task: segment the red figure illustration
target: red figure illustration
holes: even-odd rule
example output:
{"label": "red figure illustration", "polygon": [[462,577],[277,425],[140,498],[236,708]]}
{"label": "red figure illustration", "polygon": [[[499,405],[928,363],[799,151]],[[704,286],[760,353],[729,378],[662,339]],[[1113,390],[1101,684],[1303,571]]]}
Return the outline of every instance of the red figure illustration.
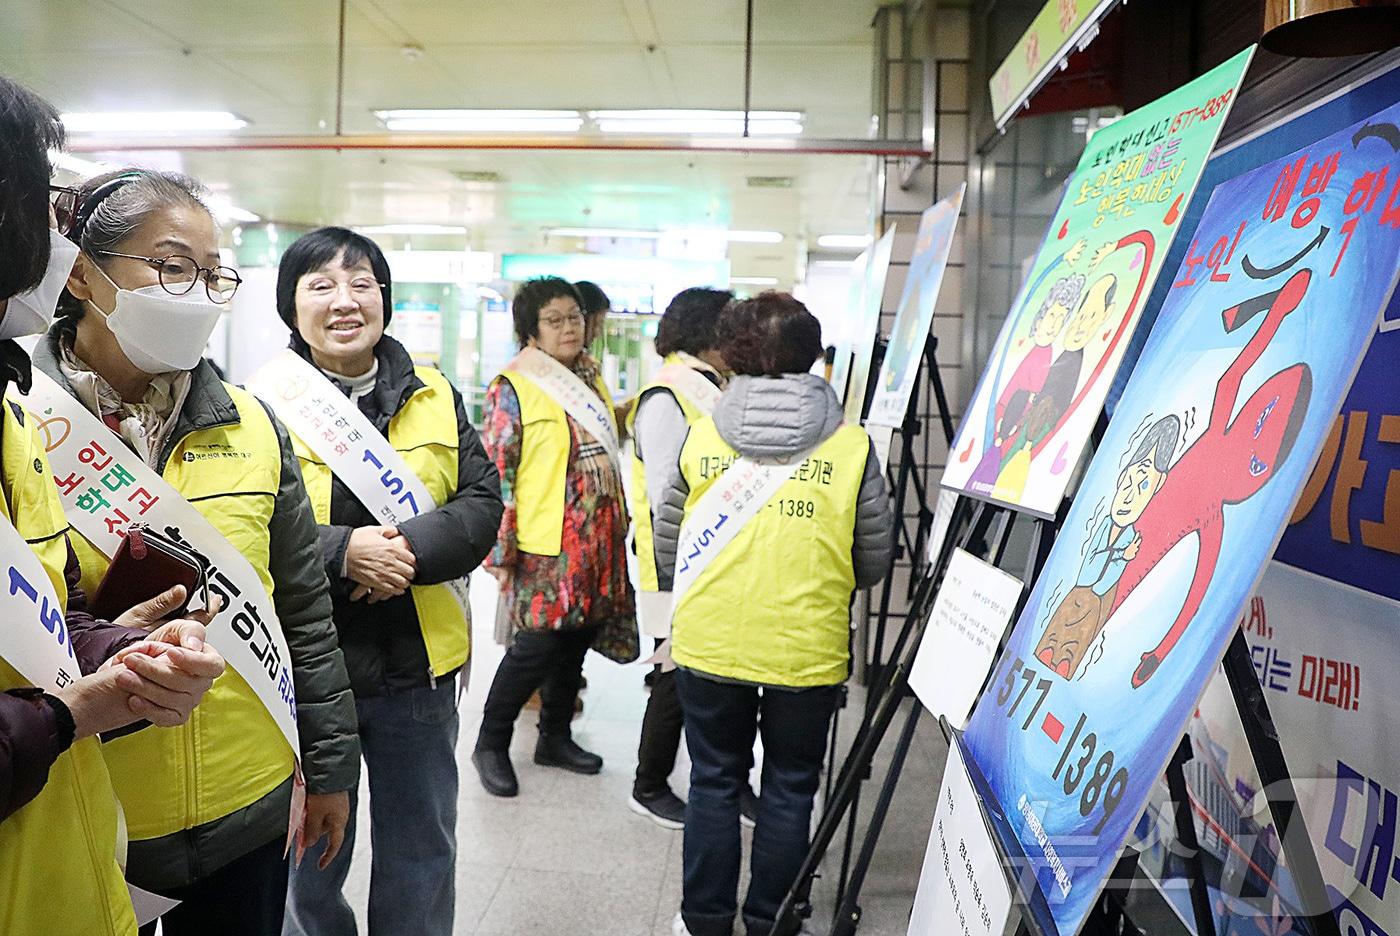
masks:
{"label": "red figure illustration", "polygon": [[1311,270],[1303,269],[1293,274],[1281,289],[1238,304],[1222,313],[1225,332],[1233,332],[1267,310],[1262,324],[1218,381],[1208,427],[1172,466],[1161,489],[1135,524],[1142,544],[1123,571],[1110,614],[1117,609],[1175,545],[1194,532],[1199,536],[1199,551],[1188,593],[1170,628],[1155,647],[1145,652],[1131,679],[1134,689],[1146,683],[1172,650],[1199,609],[1219,560],[1225,524],[1224,505],[1241,503],[1263,488],[1289,453],[1306,414],[1311,391],[1311,372],[1306,363],[1293,364],[1268,377],[1231,419],[1244,378],[1273,339],[1284,319],[1298,307],[1310,286]]}

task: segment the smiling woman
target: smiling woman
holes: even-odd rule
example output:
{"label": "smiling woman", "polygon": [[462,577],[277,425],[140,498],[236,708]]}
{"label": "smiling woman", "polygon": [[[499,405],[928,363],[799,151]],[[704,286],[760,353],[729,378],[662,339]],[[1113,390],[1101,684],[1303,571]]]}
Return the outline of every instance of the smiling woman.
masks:
{"label": "smiling woman", "polygon": [[[498,477],[467,417],[461,395],[438,370],[414,364],[405,347],[384,332],[392,313],[391,274],[385,256],[374,242],[346,228],[328,227],[311,232],[293,243],[281,259],[277,285],[277,310],[292,331],[290,352],[281,359],[321,392],[314,427],[285,412],[320,532],[319,566],[330,580],[333,614],[355,697],[364,759],[371,779],[371,836],[377,845],[370,885],[371,930],[449,936],[453,927],[456,799],[456,675],[469,658],[469,621],[453,587],[479,564],[493,544],[502,511]],[[342,894],[352,853],[333,844],[292,871],[286,933],[301,936],[355,932],[355,919]],[[322,431],[321,413],[344,406]],[[274,392],[266,396],[275,406],[290,406]],[[353,840],[356,825],[352,807],[347,834]],[[352,449],[335,432],[360,440]]]}
{"label": "smiling woman", "polygon": [[344,228],[322,228],[297,240],[287,251],[280,266],[277,287],[277,307],[284,320],[309,347],[311,358],[318,367],[348,378],[361,377],[375,364],[374,350],[392,316],[390,268],[382,252],[372,241]]}

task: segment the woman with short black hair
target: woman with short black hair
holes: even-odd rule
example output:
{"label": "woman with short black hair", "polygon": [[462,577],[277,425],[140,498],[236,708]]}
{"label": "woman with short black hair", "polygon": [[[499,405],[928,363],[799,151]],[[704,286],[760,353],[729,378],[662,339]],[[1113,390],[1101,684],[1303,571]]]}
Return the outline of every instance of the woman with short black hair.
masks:
{"label": "woman with short black hair", "polygon": [[484,443],[499,472],[505,509],[495,549],[485,564],[501,584],[502,614],[513,637],[493,680],[472,760],[488,793],[506,797],[518,795],[518,782],[508,753],[515,719],[533,691],[541,690],[540,733],[534,754],[535,763],[592,775],[602,770],[602,758],[575,743],[570,728],[585,653],[591,646],[613,659],[628,662],[639,654],[633,600],[624,554],[627,518],[620,472],[615,412],[594,360],[584,351],[585,317],[577,288],[561,278],[544,276],[519,285],[511,308],[522,351],[490,384],[486,397]]}
{"label": "woman with short black hair", "polygon": [[[334,619],[355,699],[360,741],[371,789],[369,809],[375,852],[369,887],[369,934],[412,933],[447,936],[453,931],[458,777],[456,760],[458,675],[468,665],[470,629],[463,578],[479,565],[494,542],[502,511],[498,476],[470,422],[460,394],[436,368],[415,365],[407,350],[385,331],[393,313],[391,272],[384,254],[372,240],[345,228],[325,227],[298,238],[281,257],[276,290],[278,312],[291,330],[290,347],[253,382],[286,418],[319,529],[321,559],[330,584]],[[317,850],[292,871],[285,934],[316,936],[354,932],[354,915],[343,895],[356,829],[356,791],[352,790],[344,848]],[[317,387],[342,411],[321,431],[277,391],[279,377]],[[383,486],[413,476],[431,499],[410,509]],[[369,477],[357,470],[369,455],[377,464]],[[355,448],[346,442],[354,432],[361,436]]]}
{"label": "woman with short black hair", "polygon": [[[819,323],[801,303],[788,294],[770,292],[727,306],[719,322],[719,352],[735,374],[711,414],[692,425],[657,514],[655,537],[659,570],[673,582],[672,649],[692,769],[683,845],[683,899],[676,930],[699,936],[728,936],[733,929],[740,864],[739,812],[756,733],[763,738],[763,765],[748,892],[742,911],[749,936],[766,936],[807,852],[809,824],[831,717],[849,670],[849,606],[854,590],[877,583],[891,568],[893,521],[874,445],[861,427],[843,423],[841,407],[828,383],[808,371],[823,352]],[[688,537],[683,566],[676,568],[682,528],[711,531],[724,526],[729,539]]]}
{"label": "woman with short black hair", "polygon": [[[670,633],[671,577],[660,575],[654,547],[653,520],[691,425],[711,412],[723,387],[725,363],[717,350],[716,326],[723,308],[734,298],[730,291],[694,286],[675,295],[659,322],[654,344],[664,363],[640,392],[627,420],[632,439],[630,505],[634,523],[634,547],[637,563],[637,610],[644,634],[661,643]],[[683,828],[685,804],[669,786],[681,739],[682,715],[675,687],[674,670],[660,663],[654,669],[638,747],[638,764],[628,808],[668,829]]]}

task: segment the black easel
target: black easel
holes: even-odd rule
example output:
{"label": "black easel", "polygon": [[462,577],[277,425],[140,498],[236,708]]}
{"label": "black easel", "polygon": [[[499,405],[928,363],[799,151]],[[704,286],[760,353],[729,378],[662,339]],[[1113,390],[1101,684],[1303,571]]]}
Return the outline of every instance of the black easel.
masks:
{"label": "black easel", "polygon": [[[923,480],[917,470],[914,440],[923,431],[919,411],[918,377],[916,373],[916,390],[910,396],[900,428],[900,464],[892,482],[896,531],[894,550],[895,563],[910,555],[914,569],[907,598],[909,609],[905,623],[906,632],[915,617],[915,612],[930,596],[920,596],[928,576],[918,574],[919,557],[923,554],[934,516]],[[893,589],[893,576],[887,576],[882,584],[874,630],[873,652],[867,660],[867,700],[860,731],[866,728],[873,714],[874,685],[883,684],[884,635],[888,625]],[[952,416],[937,361],[938,337],[928,334],[918,366],[930,379],[946,444],[951,451],[954,435]],[[839,731],[840,711],[846,707],[848,692],[844,686],[829,732],[825,800],[829,805],[835,794],[836,754]],[[844,890],[859,804],[859,790],[857,786],[850,809],[849,824],[841,869],[839,889]],[[918,505],[915,532],[911,538],[904,524],[905,504],[911,485]],[[867,385],[862,407],[862,418],[868,411],[874,385]],[[958,519],[956,514],[944,543],[945,553]]]}
{"label": "black easel", "polygon": [[[861,783],[870,778],[873,759],[903,701],[912,696],[907,677],[927,627],[932,605],[954,546],[964,548],[987,536],[993,522],[997,526],[990,538],[990,558],[994,565],[1004,560],[1015,512],[992,504],[960,497],[958,508],[972,510],[966,529],[956,538],[951,530],[932,575],[924,576],[916,587],[914,601],[891,651],[893,663],[881,671],[872,684],[866,716],[857,732],[794,884],[776,917],[773,936],[791,936],[811,913],[810,894],[820,863],[832,844],[844,817],[849,825],[832,934],[853,932],[861,917],[857,901],[905,758],[922,708],[916,701],[909,714],[855,864],[848,862],[855,841],[854,826]],[[1054,521],[1038,520],[1026,558],[1026,568],[1037,571],[1047,557],[1056,527]]]}

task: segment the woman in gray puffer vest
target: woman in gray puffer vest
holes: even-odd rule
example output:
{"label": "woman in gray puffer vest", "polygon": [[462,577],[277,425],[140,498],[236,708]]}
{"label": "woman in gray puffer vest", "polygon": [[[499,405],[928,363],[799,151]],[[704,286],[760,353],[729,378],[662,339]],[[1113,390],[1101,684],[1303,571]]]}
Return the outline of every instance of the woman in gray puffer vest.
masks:
{"label": "woman in gray puffer vest", "polygon": [[[808,829],[831,717],[849,670],[849,607],[854,590],[880,582],[892,564],[893,520],[875,448],[860,426],[843,425],[841,406],[825,380],[808,372],[823,350],[818,321],[791,295],[770,292],[729,306],[719,319],[719,352],[736,373],[711,416],[693,424],[654,522],[658,577],[673,590],[672,648],[692,770],[683,844],[683,900],[674,931],[698,936],[729,935],[736,915],[740,859],[739,805],[756,733],[762,736],[764,756],[748,893],[742,910],[749,936],[766,935],[808,849]],[[782,483],[747,498],[735,481],[748,475],[755,462],[775,466]],[[706,532],[677,556],[683,523]],[[711,547],[725,523],[733,538]]]}

